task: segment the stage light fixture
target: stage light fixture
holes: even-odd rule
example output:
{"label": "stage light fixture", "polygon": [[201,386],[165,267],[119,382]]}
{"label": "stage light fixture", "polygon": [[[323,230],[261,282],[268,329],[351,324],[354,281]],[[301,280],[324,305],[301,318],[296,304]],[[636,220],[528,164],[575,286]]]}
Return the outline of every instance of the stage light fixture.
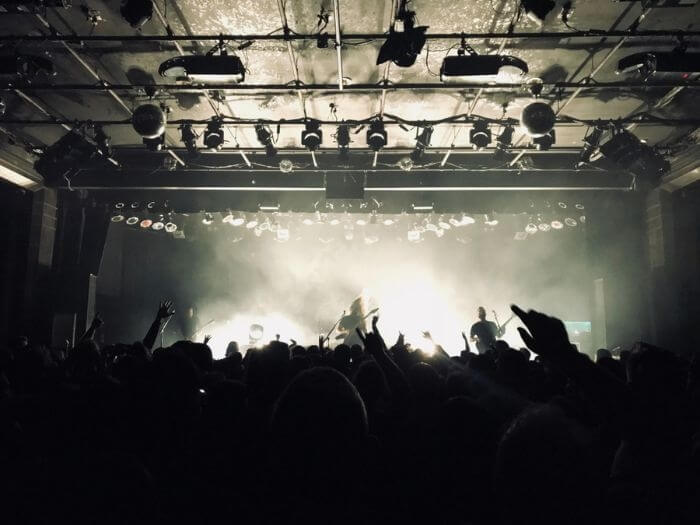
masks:
{"label": "stage light fixture", "polygon": [[409,67],[414,64],[426,41],[425,31],[429,28],[426,26],[415,27],[415,12],[411,11],[407,8],[408,0],[400,0],[399,7],[395,21],[386,40],[380,49],[376,63],[376,66],[388,61],[391,61],[399,67]]}
{"label": "stage light fixture", "polygon": [[153,222],[151,219],[143,219],[139,224],[141,228],[146,229],[150,228],[152,226]]}
{"label": "stage light fixture", "polygon": [[176,224],[172,222],[167,222],[164,227],[165,231],[168,233],[172,233],[176,231],[177,231],[178,228]]}
{"label": "stage light fixture", "polygon": [[358,226],[365,226],[368,224],[367,220],[361,217],[362,218],[359,218],[355,221]]}
{"label": "stage light fixture", "polygon": [[433,132],[433,128],[429,126],[422,129],[422,130],[416,139],[416,144],[414,149],[409,158],[416,164],[421,158],[426,149],[430,146],[431,139]]}
{"label": "stage light fixture", "polygon": [[308,150],[313,151],[317,150],[320,145],[321,145],[323,136],[322,131],[320,128],[320,123],[317,121],[311,120],[306,122],[305,127],[301,134],[301,142]]}
{"label": "stage light fixture", "polygon": [[132,118],[132,125],[135,131],[141,136],[145,138],[154,139],[164,134],[167,122],[167,117],[166,113],[160,105],[150,104],[144,104],[135,109]]}
{"label": "stage light fixture", "polygon": [[152,0],[124,0],[121,5],[120,12],[125,21],[135,28],[140,28],[152,18],[153,14],[153,4]]}
{"label": "stage light fixture", "polygon": [[499,224],[499,221],[494,214],[486,214],[485,217],[484,223],[486,226],[493,227]]}
{"label": "stage light fixture", "polygon": [[214,220],[213,215],[210,213],[205,213],[202,219],[202,224],[207,225],[207,226],[213,224]]}
{"label": "stage light fixture", "polygon": [[222,223],[226,223],[231,224],[233,220],[233,213],[229,211],[227,214],[222,217]]}
{"label": "stage light fixture", "polygon": [[350,125],[343,123],[338,126],[336,133],[336,140],[338,145],[339,153],[339,157],[344,160],[348,158],[349,149],[349,145],[351,141],[350,136]]}
{"label": "stage light fixture", "polygon": [[498,136],[496,140],[497,153],[502,155],[510,148],[512,147],[513,139],[514,134],[515,130],[514,126],[510,124],[506,124],[501,132]]}
{"label": "stage light fixture", "polygon": [[290,237],[290,231],[288,227],[278,227],[276,233],[276,240],[280,242],[285,242],[289,241]]}
{"label": "stage light fixture", "polygon": [[256,217],[252,217],[246,222],[245,227],[250,230],[255,228],[259,225],[259,221]]}
{"label": "stage light fixture", "polygon": [[242,213],[238,213],[237,215],[236,213],[230,223],[233,227],[234,226],[238,227],[243,225],[246,221],[245,217]]}
{"label": "stage light fixture", "polygon": [[557,3],[553,0],[521,0],[521,6],[527,17],[534,22],[541,26],[544,24],[549,14],[554,8]]}
{"label": "stage light fixture", "polygon": [[552,229],[559,230],[563,229],[564,225],[561,220],[556,219],[550,222]]}
{"label": "stage light fixture", "polygon": [[420,242],[421,238],[421,232],[416,229],[412,229],[407,232],[407,240],[410,242]]}
{"label": "stage light fixture", "polygon": [[527,63],[519,58],[507,55],[480,55],[463,39],[457,55],[447,56],[443,60],[440,71],[440,80],[445,83],[456,82],[483,83],[517,83],[528,71]]}
{"label": "stage light fixture", "polygon": [[700,53],[686,52],[682,46],[672,51],[655,51],[636,53],[622,58],[618,63],[617,74],[639,73],[645,80],[655,76],[670,80],[674,79],[686,80],[700,72]]}
{"label": "stage light fixture", "polygon": [[543,102],[536,101],[529,104],[523,108],[520,119],[520,123],[525,132],[531,137],[541,137],[552,131],[556,121],[556,116],[551,106]]}
{"label": "stage light fixture", "polygon": [[538,229],[542,232],[549,232],[551,229],[551,225],[548,223],[543,222],[543,223],[538,224]]}
{"label": "stage light fixture", "polygon": [[302,220],[302,224],[306,225],[307,226],[311,226],[315,224],[315,221],[312,219],[308,217],[307,217]]}
{"label": "stage light fixture", "polygon": [[206,148],[210,151],[214,152],[222,150],[225,141],[224,138],[224,131],[221,119],[217,118],[213,118],[208,124],[203,136],[203,141]]}
{"label": "stage light fixture", "polygon": [[575,227],[577,226],[577,222],[574,218],[568,217],[564,220],[565,225],[569,226],[570,227]]}
{"label": "stage light fixture", "polygon": [[612,138],[606,143],[600,146],[600,152],[607,158],[622,168],[631,172],[652,182],[657,182],[670,168],[670,163],[651,147],[629,132],[623,129],[617,129],[614,133]]}
{"label": "stage light fixture", "polygon": [[272,132],[263,124],[256,124],[255,127],[256,135],[259,142],[264,146],[266,150],[266,154],[268,158],[272,158],[276,156],[277,151],[273,143],[273,139]]}
{"label": "stage light fixture", "polygon": [[386,218],[381,222],[386,226],[391,226],[396,222],[391,218]]}
{"label": "stage light fixture", "polygon": [[441,229],[446,230],[450,230],[451,226],[450,222],[443,217],[441,216],[438,220],[438,225]]}
{"label": "stage light fixture", "polygon": [[329,223],[331,226],[335,226],[339,225],[341,221],[339,219],[335,218],[334,218],[330,220]]}
{"label": "stage light fixture", "polygon": [[55,76],[56,72],[52,61],[45,57],[33,55],[15,54],[7,55],[0,57],[0,76],[21,77],[30,81],[40,74],[47,76]]}
{"label": "stage light fixture", "polygon": [[151,226],[151,228],[155,231],[159,231],[165,228],[163,227],[165,226],[163,217],[161,216],[158,220],[153,222]]}
{"label": "stage light fixture", "polygon": [[99,151],[103,156],[107,158],[111,158],[113,153],[110,143],[111,137],[107,136],[102,126],[103,125],[94,125],[94,139],[97,145]]}
{"label": "stage light fixture", "polygon": [[143,138],[142,141],[143,143],[149,151],[156,152],[160,151],[164,148],[165,142],[165,133],[155,138]]}
{"label": "stage light fixture", "polygon": [[553,128],[550,132],[544,135],[533,138],[531,142],[535,149],[539,151],[546,151],[550,149],[554,144],[556,140],[555,130]]}
{"label": "stage light fixture", "polygon": [[535,224],[531,222],[532,223],[528,223],[525,227],[525,232],[530,235],[532,235],[538,232],[538,226]]}
{"label": "stage light fixture", "polygon": [[586,217],[587,216],[583,215],[579,217],[579,223],[584,224],[586,223]]}
{"label": "stage light fixture", "polygon": [[136,224],[139,223],[139,218],[136,216],[130,216],[130,217],[126,219],[126,224],[131,226]]}
{"label": "stage light fixture", "polygon": [[[160,63],[159,73],[162,77],[179,81],[187,80],[200,83],[240,83],[244,81],[246,70],[240,58],[234,55],[228,55],[223,44],[219,44],[206,55],[197,55],[177,56]],[[213,54],[220,49],[222,54]]]}
{"label": "stage light fixture", "polygon": [[284,159],[279,162],[279,168],[280,172],[285,173],[290,173],[294,170],[294,165],[292,161],[288,159]]}
{"label": "stage light fixture", "polygon": [[44,179],[46,186],[53,186],[65,181],[64,177],[72,174],[77,169],[92,160],[99,155],[97,148],[93,141],[89,140],[81,133],[76,130],[72,130],[64,135],[55,143],[43,149],[42,153],[34,163],[34,168]]}
{"label": "stage light fixture", "polygon": [[140,202],[136,201],[135,201],[130,204],[130,208],[133,210],[140,209],[141,207],[141,206]]}
{"label": "stage light fixture", "polygon": [[155,209],[156,206],[156,202],[154,201],[149,201],[146,205],[146,209],[150,212]]}
{"label": "stage light fixture", "polygon": [[382,121],[378,120],[373,120],[370,124],[366,134],[366,141],[371,150],[377,152],[387,145],[388,136]]}
{"label": "stage light fixture", "polygon": [[574,205],[575,209],[580,210],[584,210],[585,208],[585,206],[584,205],[580,203],[577,203]]}
{"label": "stage light fixture", "polygon": [[598,148],[601,140],[605,131],[605,128],[601,126],[596,126],[583,139],[584,144],[577,163],[577,167],[590,162],[591,158]]}
{"label": "stage light fixture", "polygon": [[114,223],[116,223],[121,222],[125,220],[125,216],[121,213],[120,212],[116,212],[111,218],[110,221]]}
{"label": "stage light fixture", "polygon": [[480,150],[488,147],[492,139],[491,131],[487,122],[483,120],[477,120],[475,123],[469,134],[470,142],[474,150]]}
{"label": "stage light fixture", "polygon": [[406,171],[410,171],[413,169],[414,165],[412,158],[408,157],[402,157],[397,163],[397,165],[401,170]]}
{"label": "stage light fixture", "polygon": [[194,131],[192,124],[187,123],[180,126],[181,136],[181,140],[184,144],[187,150],[190,157],[196,157],[199,153],[197,145],[198,136]]}
{"label": "stage light fixture", "polygon": [[378,242],[379,242],[379,237],[375,235],[371,235],[369,236],[365,236],[364,240],[365,244],[370,245],[374,244]]}

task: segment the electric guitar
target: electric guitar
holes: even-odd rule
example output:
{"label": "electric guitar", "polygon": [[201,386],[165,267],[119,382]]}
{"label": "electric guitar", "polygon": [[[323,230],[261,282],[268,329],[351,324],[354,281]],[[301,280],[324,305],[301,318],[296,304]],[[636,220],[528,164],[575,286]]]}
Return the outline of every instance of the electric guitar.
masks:
{"label": "electric guitar", "polygon": [[505,331],[506,327],[515,316],[515,314],[513,314],[502,324],[499,323],[498,317],[495,311],[496,310],[492,310],[497,327],[497,337],[502,337],[505,333]]}

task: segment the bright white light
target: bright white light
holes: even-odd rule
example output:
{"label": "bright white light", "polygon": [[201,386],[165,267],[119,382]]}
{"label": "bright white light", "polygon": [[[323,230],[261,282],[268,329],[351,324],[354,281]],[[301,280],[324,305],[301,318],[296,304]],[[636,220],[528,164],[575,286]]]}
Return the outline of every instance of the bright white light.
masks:
{"label": "bright white light", "polygon": [[356,220],[356,224],[360,226],[366,226],[367,224],[367,220],[362,218]]}
{"label": "bright white light", "polygon": [[577,222],[575,219],[568,217],[564,219],[564,223],[569,227],[573,227],[577,226]]}
{"label": "bright white light", "polygon": [[222,222],[225,223],[232,223],[233,219],[233,215],[232,213],[228,213],[227,215],[223,217]]}
{"label": "bright white light", "polygon": [[375,236],[366,236],[364,240],[365,244],[369,245],[377,243],[379,241],[379,237]]}
{"label": "bright white light", "polygon": [[390,226],[394,224],[395,221],[393,219],[389,218],[383,220],[383,224],[386,226]]}
{"label": "bright white light", "polygon": [[294,164],[290,160],[286,159],[284,159],[279,162],[279,168],[282,173],[288,173],[292,172],[294,168]]}
{"label": "bright white light", "polygon": [[277,233],[276,239],[281,242],[284,242],[289,241],[290,237],[290,233],[288,228],[278,228]]}
{"label": "bright white light", "polygon": [[525,230],[526,233],[532,235],[538,232],[538,228],[536,224],[532,223],[530,223],[526,225]]}
{"label": "bright white light", "polygon": [[340,224],[340,220],[336,218],[332,219],[329,222],[330,225],[335,226],[339,224]]}
{"label": "bright white light", "polygon": [[251,229],[256,228],[256,227],[258,224],[258,220],[254,218],[253,218],[246,223],[246,227],[247,229]]}
{"label": "bright white light", "polygon": [[234,226],[240,226],[244,224],[245,222],[245,217],[241,216],[235,217],[231,220],[231,225]]}
{"label": "bright white light", "polygon": [[302,220],[302,223],[307,226],[311,226],[314,224],[314,220],[310,218],[307,217]]}
{"label": "bright white light", "polygon": [[550,224],[546,223],[542,223],[538,225],[538,229],[543,232],[547,232],[551,230],[551,228]]}
{"label": "bright white light", "polygon": [[410,171],[414,166],[413,160],[408,157],[404,157],[397,162],[397,166],[402,170],[405,171]]}
{"label": "bright white light", "polygon": [[409,242],[420,242],[421,238],[420,231],[413,229],[415,230],[409,230],[407,234],[407,238]]}
{"label": "bright white light", "polygon": [[564,225],[561,221],[557,220],[553,220],[551,223],[551,227],[556,230],[560,230],[563,229]]}
{"label": "bright white light", "polygon": [[178,228],[176,224],[171,222],[169,222],[165,224],[164,228],[166,232],[171,233],[175,232],[177,229]]}

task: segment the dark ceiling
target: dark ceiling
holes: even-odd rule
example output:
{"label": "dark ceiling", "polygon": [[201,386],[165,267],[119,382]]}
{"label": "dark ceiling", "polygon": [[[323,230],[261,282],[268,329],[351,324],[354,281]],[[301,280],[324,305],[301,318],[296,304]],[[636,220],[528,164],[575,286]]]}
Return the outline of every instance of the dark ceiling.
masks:
{"label": "dark ceiling", "polygon": [[[333,41],[335,21],[333,0],[156,0],[157,14],[139,30],[131,28],[119,14],[120,1],[74,0],[71,9],[50,8],[38,13],[0,13],[0,35],[21,36],[62,35],[134,37],[176,35],[282,35],[285,25],[295,34],[316,34],[320,12],[328,13],[331,44],[324,49],[313,39],[258,39],[239,53],[248,70],[245,83],[259,88],[206,90],[189,86],[157,90],[155,100],[168,106],[170,122],[185,120],[204,122],[217,114],[247,121],[227,125],[225,149],[188,162],[176,123],[166,130],[170,150],[186,165],[178,164],[178,185],[199,184],[208,165],[229,176],[236,171],[279,169],[263,155],[252,124],[258,118],[274,121],[307,118],[326,121],[397,117],[410,124],[387,126],[388,143],[374,164],[363,132],[351,135],[352,167],[366,171],[394,169],[398,158],[416,145],[416,121],[435,121],[463,114],[490,119],[519,118],[522,108],[534,99],[526,87],[444,88],[436,74],[445,55],[456,53],[460,38],[430,39],[412,68],[374,65],[383,39],[345,40],[341,54],[345,90],[338,90],[338,63]],[[694,118],[698,99],[693,77],[672,79],[665,85],[644,86],[644,78],[616,74],[618,59],[642,51],[671,51],[680,44],[673,32],[696,30],[700,12],[694,1],[638,2],[603,0],[576,0],[566,26],[556,15],[541,27],[522,15],[513,26],[514,33],[565,33],[580,30],[624,31],[634,26],[640,31],[665,31],[669,34],[647,38],[591,34],[545,38],[475,38],[467,41],[479,54],[510,54],[525,60],[530,68],[527,78],[540,78],[546,83],[541,99],[552,105],[561,122],[556,125],[556,146],[547,154],[529,149],[529,141],[518,131],[507,162],[491,163],[484,152],[470,153],[469,122],[437,124],[424,163],[447,170],[493,169],[508,176],[510,170],[572,170],[590,126],[574,120],[616,119],[637,115],[674,119]],[[105,121],[119,167],[108,166],[77,173],[72,184],[95,187],[140,186],[134,179],[159,170],[163,158],[171,154],[147,152],[129,122],[132,110],[149,101],[144,89],[129,86],[172,83],[158,76],[160,62],[179,54],[205,54],[217,41],[166,40],[48,41],[3,38],[1,54],[21,53],[47,56],[54,64],[56,76],[34,79],[31,86],[23,79],[0,79],[6,109],[0,128],[5,137],[0,152],[0,162],[39,181],[29,167],[35,158],[26,152],[28,146],[44,147],[57,141],[77,121]],[[506,33],[520,4],[520,0],[415,0],[410,3],[419,24],[429,26],[428,34]],[[383,34],[390,28],[396,2],[369,0],[338,0],[340,34]],[[694,155],[696,124],[656,121],[632,125],[634,134],[651,145],[668,146],[672,156]],[[303,171],[315,172],[314,161],[299,143],[303,123],[281,126],[276,146]],[[315,161],[320,171],[338,168],[333,124],[323,125],[324,142]],[[296,86],[325,85],[318,89],[284,90],[296,82]],[[98,174],[108,171],[117,175],[94,183]],[[684,38],[689,51],[695,50],[697,38]],[[64,125],[26,122],[58,119]],[[391,83],[384,92],[378,84],[384,77]],[[413,89],[399,89],[402,84],[421,84]],[[103,83],[118,86],[109,93]],[[455,148],[447,161],[444,153]],[[194,126],[200,134],[205,124]],[[608,85],[623,81],[629,86]],[[70,83],[74,90],[59,87]],[[234,47],[247,39],[229,43]]]}

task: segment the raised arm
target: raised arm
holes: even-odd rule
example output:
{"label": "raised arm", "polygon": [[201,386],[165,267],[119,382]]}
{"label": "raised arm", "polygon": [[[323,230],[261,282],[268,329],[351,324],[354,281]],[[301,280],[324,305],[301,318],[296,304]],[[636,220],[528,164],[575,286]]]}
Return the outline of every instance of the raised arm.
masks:
{"label": "raised arm", "polygon": [[387,383],[392,394],[397,399],[405,399],[408,395],[410,390],[407,378],[398,366],[389,355],[386,350],[386,345],[377,327],[378,317],[374,316],[372,320],[373,331],[364,335],[358,327],[356,331],[363,342],[365,349],[375,360],[378,364],[386,377]]}
{"label": "raised arm", "polygon": [[103,325],[103,321],[99,315],[100,314],[95,314],[91,324],[83,335],[79,338],[78,342],[86,340],[93,339],[95,333],[97,329]]}
{"label": "raised arm", "polygon": [[152,349],[158,335],[175,312],[172,301],[161,301],[155,318],[143,340],[143,344],[150,350]]}

